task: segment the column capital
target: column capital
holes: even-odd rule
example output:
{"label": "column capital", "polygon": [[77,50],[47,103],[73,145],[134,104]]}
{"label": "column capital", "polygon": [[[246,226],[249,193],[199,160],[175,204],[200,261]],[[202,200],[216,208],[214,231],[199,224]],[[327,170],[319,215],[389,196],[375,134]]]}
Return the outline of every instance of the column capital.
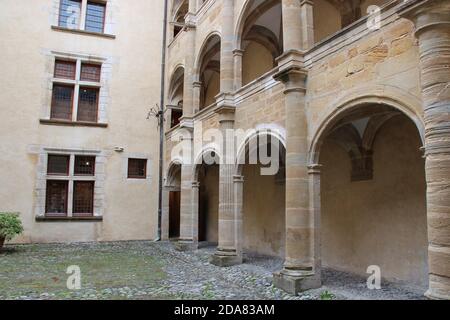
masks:
{"label": "column capital", "polygon": [[240,175],[234,175],[233,178],[234,183],[244,183],[244,176]]}
{"label": "column capital", "polygon": [[246,50],[240,49],[235,49],[232,51],[234,56],[243,56],[243,55],[245,51]]}
{"label": "column capital", "polygon": [[300,67],[296,66],[292,66],[288,68],[278,72],[273,77],[275,80],[283,82],[286,86],[284,93],[286,94],[292,92],[299,92],[306,93],[306,80],[308,74],[306,70]]}
{"label": "column capital", "polygon": [[202,84],[202,82],[200,81],[194,81],[193,83],[193,87],[196,88],[201,88]]}
{"label": "column capital", "polygon": [[195,189],[199,189],[200,187],[200,182],[196,181],[193,181],[192,184],[192,188]]}
{"label": "column capital", "polygon": [[193,131],[194,127],[194,121],[192,117],[188,117],[184,116],[180,118],[180,128],[185,129],[191,131]]}
{"label": "column capital", "polygon": [[233,106],[222,105],[215,110],[215,113],[218,114],[219,118],[219,123],[230,122],[234,122],[235,120],[235,107]]}
{"label": "column capital", "polygon": [[311,175],[320,175],[323,166],[319,164],[312,164],[308,166],[308,173]]}
{"label": "column capital", "polygon": [[225,92],[221,92],[216,96],[216,100],[217,106],[216,113],[223,113],[223,110],[234,110],[235,106],[234,95],[230,93]]}
{"label": "column capital", "polygon": [[399,9],[399,15],[410,20],[415,24],[416,30],[416,36],[419,36],[423,31],[434,28],[443,27],[450,28],[450,3],[446,0],[409,0],[402,4]]}

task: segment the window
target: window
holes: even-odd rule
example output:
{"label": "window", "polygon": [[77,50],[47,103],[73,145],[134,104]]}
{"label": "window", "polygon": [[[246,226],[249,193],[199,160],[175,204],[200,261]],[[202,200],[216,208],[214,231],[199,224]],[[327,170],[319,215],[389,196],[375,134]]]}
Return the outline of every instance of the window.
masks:
{"label": "window", "polygon": [[58,23],[60,27],[71,29],[78,29],[80,26],[81,6],[82,0],[61,0],[60,4],[59,13],[59,21]]}
{"label": "window", "polygon": [[146,178],[147,160],[145,159],[129,159],[128,164],[128,178],[133,179],[144,179]]}
{"label": "window", "polygon": [[69,61],[56,59],[55,64],[51,107],[50,118],[54,120],[61,120],[94,123],[98,123],[98,109],[100,90],[101,64],[94,64],[80,61]]}
{"label": "window", "polygon": [[54,119],[71,120],[72,116],[73,100],[74,94],[74,90],[73,86],[54,84],[53,87],[52,99],[51,110],[51,118]]}
{"label": "window", "polygon": [[50,216],[58,215],[66,216],[68,207],[68,181],[61,181],[47,180],[46,197],[46,214]]}
{"label": "window", "polygon": [[92,2],[87,2],[86,16],[85,25],[85,30],[88,31],[102,33],[104,32],[105,8],[105,4]]}
{"label": "window", "polygon": [[70,156],[60,155],[49,155],[48,160],[48,167],[47,171],[48,175],[55,175],[68,176],[69,174],[69,170]]}
{"label": "window", "polygon": [[[46,205],[45,214],[50,217],[55,216],[64,216],[62,217],[72,216],[91,217],[94,213],[95,168],[96,160],[96,156],[72,155],[48,155],[47,167],[46,198]],[[72,202],[72,207],[68,206],[70,198]]]}
{"label": "window", "polygon": [[97,33],[104,33],[106,10],[106,1],[97,0],[93,1],[83,0],[60,0],[58,26],[63,28],[72,29],[84,29],[85,31]]}
{"label": "window", "polygon": [[54,76],[55,78],[66,79],[75,80],[76,74],[76,62],[72,61],[68,61],[58,60],[55,63],[55,67]]}
{"label": "window", "polygon": [[83,156],[76,156],[75,158],[75,162],[74,175],[79,176],[94,176],[95,174],[95,157]]}
{"label": "window", "polygon": [[182,110],[172,109],[171,122],[171,129],[179,124],[180,124],[180,120],[183,115],[183,111]]}
{"label": "window", "polygon": [[75,181],[74,184],[73,207],[73,216],[92,216],[93,212],[94,198],[94,182],[88,181],[89,182],[81,181]]}
{"label": "window", "polygon": [[84,63],[81,67],[81,81],[101,82],[100,81],[101,67],[100,65]]}

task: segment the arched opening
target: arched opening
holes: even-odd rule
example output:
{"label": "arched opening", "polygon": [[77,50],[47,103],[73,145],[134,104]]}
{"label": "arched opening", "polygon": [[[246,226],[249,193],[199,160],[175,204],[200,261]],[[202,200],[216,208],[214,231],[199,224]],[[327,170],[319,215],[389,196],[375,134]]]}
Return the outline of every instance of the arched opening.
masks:
{"label": "arched opening", "polygon": [[166,184],[166,188],[168,192],[169,204],[169,213],[168,217],[169,219],[168,234],[169,238],[174,240],[180,238],[180,216],[181,194],[181,164],[174,164],[169,168]]}
{"label": "arched opening", "polygon": [[215,152],[208,152],[203,156],[201,164],[197,164],[196,170],[197,180],[199,182],[198,209],[198,240],[209,245],[218,245],[218,232],[219,210],[219,163],[218,158]]}
{"label": "arched opening", "polygon": [[240,48],[243,52],[242,63],[242,85],[247,84],[273,69],[276,65],[275,59],[283,53],[283,38],[282,17],[281,0],[253,0],[248,2],[241,19],[243,24],[240,28],[239,33]]}
{"label": "arched opening", "polygon": [[183,115],[183,106],[184,84],[184,68],[180,66],[176,69],[171,78],[169,90],[169,103],[167,107],[170,111],[168,115],[171,129],[172,128],[178,125]]}
{"label": "arched opening", "polygon": [[382,278],[394,282],[404,283],[425,289],[428,282],[426,190],[424,158],[421,150],[422,140],[415,123],[401,111],[383,104],[366,104],[357,106],[338,115],[328,126],[322,134],[320,146],[321,184],[321,259],[324,267],[367,277],[366,273],[369,266],[379,266]]}
{"label": "arched opening", "polygon": [[346,27],[372,12],[374,12],[369,10],[370,6],[377,6],[381,8],[390,1],[388,0],[314,0],[314,14],[313,18],[314,22],[314,29],[315,43],[319,42]]}
{"label": "arched opening", "polygon": [[187,0],[176,0],[173,2],[172,13],[172,22],[171,24],[173,28],[172,33],[174,39],[183,29],[185,25],[185,17],[189,10],[189,1]]}
{"label": "arched opening", "polygon": [[284,145],[278,138],[265,132],[261,132],[246,141],[245,150],[240,157],[239,174],[244,177],[242,206],[243,236],[243,249],[246,254],[253,254],[271,256],[283,258],[285,250],[285,169],[286,151]]}
{"label": "arched opening", "polygon": [[199,57],[199,81],[201,85],[200,90],[200,98],[199,105],[201,110],[208,106],[213,105],[216,101],[216,97],[220,91],[220,60],[221,40],[218,35],[214,34],[205,42]]}

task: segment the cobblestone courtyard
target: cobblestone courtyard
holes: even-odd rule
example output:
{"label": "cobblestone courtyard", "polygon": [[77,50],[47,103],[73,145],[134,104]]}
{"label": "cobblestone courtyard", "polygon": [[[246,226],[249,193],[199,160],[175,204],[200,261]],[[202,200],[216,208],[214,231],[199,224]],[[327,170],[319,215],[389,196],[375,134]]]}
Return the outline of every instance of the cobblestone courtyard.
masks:
{"label": "cobblestone courtyard", "polygon": [[[221,269],[208,263],[209,256],[214,252],[214,248],[204,248],[192,253],[177,252],[170,243],[139,242],[123,242],[116,243],[57,245],[42,245],[8,246],[0,255],[0,299],[192,299],[296,299],[301,300],[320,299],[322,292],[329,291],[338,299],[424,299],[420,290],[383,283],[383,290],[375,291],[366,290],[365,279],[329,270],[324,272],[324,288],[307,292],[300,296],[294,297],[272,287],[271,272],[281,269],[282,260],[266,257],[248,256],[244,265]],[[67,268],[75,264],[81,268],[82,290],[71,291],[66,288],[66,281],[69,276],[66,272]]]}

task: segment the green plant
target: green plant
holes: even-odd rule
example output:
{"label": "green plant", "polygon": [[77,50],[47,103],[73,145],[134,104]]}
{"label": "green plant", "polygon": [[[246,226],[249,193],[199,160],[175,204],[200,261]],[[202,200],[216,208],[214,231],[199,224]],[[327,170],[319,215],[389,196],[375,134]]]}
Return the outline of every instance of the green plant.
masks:
{"label": "green plant", "polygon": [[333,300],[335,299],[335,295],[328,291],[325,291],[321,293],[320,298],[322,300]]}
{"label": "green plant", "polygon": [[22,223],[19,217],[19,214],[15,213],[0,213],[0,249],[2,246],[4,241],[13,239],[15,236],[19,235],[23,232],[23,228]]}

